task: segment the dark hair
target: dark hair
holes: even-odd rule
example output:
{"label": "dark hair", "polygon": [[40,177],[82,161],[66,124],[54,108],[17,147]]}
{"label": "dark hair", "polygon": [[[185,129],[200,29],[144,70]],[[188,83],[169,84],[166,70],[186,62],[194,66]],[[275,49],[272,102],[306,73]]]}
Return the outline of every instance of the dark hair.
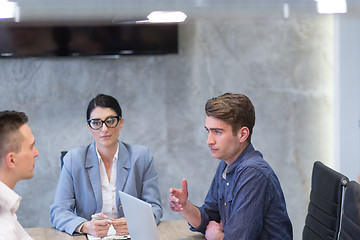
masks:
{"label": "dark hair", "polygon": [[91,113],[96,107],[109,108],[113,109],[117,114],[118,116],[122,117],[122,111],[120,106],[117,100],[113,97],[108,95],[102,94],[98,94],[97,96],[90,101],[88,106],[86,115],[87,119],[87,121],[90,117]]}
{"label": "dark hair", "polygon": [[251,137],[254,125],[255,125],[255,111],[254,107],[252,103],[248,97],[242,94],[226,93],[222,95],[208,100],[205,106],[205,111],[207,116],[211,116],[224,121],[232,126],[233,135],[236,135],[238,130],[245,125],[249,130],[249,135],[248,139],[251,143]]}
{"label": "dark hair", "polygon": [[18,152],[21,150],[21,146],[23,135],[19,133],[19,128],[28,122],[28,118],[25,113],[21,112],[11,111],[1,111],[0,114],[0,157],[2,157],[9,152],[13,151],[14,152]]}

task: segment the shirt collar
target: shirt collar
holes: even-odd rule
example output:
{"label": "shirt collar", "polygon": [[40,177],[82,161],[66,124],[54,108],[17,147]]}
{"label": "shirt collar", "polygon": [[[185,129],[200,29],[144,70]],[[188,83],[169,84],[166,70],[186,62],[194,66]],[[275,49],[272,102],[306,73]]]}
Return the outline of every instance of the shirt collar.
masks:
{"label": "shirt collar", "polygon": [[242,161],[246,153],[250,151],[254,150],[254,148],[252,144],[250,143],[241,153],[236,159],[235,161],[226,167],[227,172],[231,172],[235,170],[237,167]]}
{"label": "shirt collar", "polygon": [[228,168],[229,170],[229,165],[226,164],[226,166],[222,173],[222,177],[225,181],[226,180],[226,176],[229,171]]}
{"label": "shirt collar", "polygon": [[[113,157],[113,161],[116,162],[117,162],[118,158],[119,148],[119,143],[117,146],[117,149]],[[102,160],[100,153],[99,153],[97,148],[96,147],[97,158],[98,156],[99,164],[100,164]]]}
{"label": "shirt collar", "polygon": [[2,196],[1,199],[0,206],[9,209],[13,215],[17,210],[19,207],[21,199],[21,197],[15,192],[5,184],[1,181],[0,182],[0,191]]}

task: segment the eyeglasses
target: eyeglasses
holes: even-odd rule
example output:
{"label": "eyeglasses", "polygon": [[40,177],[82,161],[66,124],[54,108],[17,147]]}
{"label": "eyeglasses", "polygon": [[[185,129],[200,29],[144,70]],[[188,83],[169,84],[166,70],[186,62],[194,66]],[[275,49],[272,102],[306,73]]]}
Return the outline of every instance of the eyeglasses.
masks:
{"label": "eyeglasses", "polygon": [[91,119],[87,120],[89,126],[94,130],[98,130],[102,128],[104,123],[109,128],[114,128],[118,125],[119,121],[122,117],[120,116],[110,116],[104,120],[98,119]]}

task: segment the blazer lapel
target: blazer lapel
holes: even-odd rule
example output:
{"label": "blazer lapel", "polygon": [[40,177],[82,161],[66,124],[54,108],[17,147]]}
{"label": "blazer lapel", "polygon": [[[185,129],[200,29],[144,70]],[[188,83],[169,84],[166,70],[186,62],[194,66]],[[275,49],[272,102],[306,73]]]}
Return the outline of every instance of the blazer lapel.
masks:
{"label": "blazer lapel", "polygon": [[128,178],[129,171],[130,167],[130,158],[128,150],[122,142],[119,142],[119,149],[117,165],[117,172],[116,189],[117,209],[121,210],[120,212],[122,212],[122,210],[120,204],[119,190],[123,191]]}
{"label": "blazer lapel", "polygon": [[85,169],[87,169],[92,188],[94,192],[97,209],[96,213],[101,212],[103,203],[102,201],[102,197],[101,180],[99,166],[99,161],[97,156],[95,142],[93,142],[89,147],[87,153],[85,163]]}

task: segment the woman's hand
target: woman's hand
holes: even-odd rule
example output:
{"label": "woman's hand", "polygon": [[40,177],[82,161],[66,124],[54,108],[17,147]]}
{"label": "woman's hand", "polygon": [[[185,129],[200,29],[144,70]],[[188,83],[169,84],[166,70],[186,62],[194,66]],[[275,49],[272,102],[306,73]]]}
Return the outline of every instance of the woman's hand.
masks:
{"label": "woman's hand", "polygon": [[121,236],[124,235],[129,235],[129,232],[128,227],[126,221],[127,220],[123,217],[121,218],[115,219],[111,221],[111,223],[116,231],[117,234]]}
{"label": "woman's hand", "polygon": [[[87,233],[98,237],[103,237],[107,236],[109,228],[111,225],[111,224],[109,220],[98,220],[94,218],[90,221],[85,222],[83,226],[80,231],[83,233]],[[102,218],[108,219],[108,217],[102,213],[99,213],[95,215],[98,216]]]}

